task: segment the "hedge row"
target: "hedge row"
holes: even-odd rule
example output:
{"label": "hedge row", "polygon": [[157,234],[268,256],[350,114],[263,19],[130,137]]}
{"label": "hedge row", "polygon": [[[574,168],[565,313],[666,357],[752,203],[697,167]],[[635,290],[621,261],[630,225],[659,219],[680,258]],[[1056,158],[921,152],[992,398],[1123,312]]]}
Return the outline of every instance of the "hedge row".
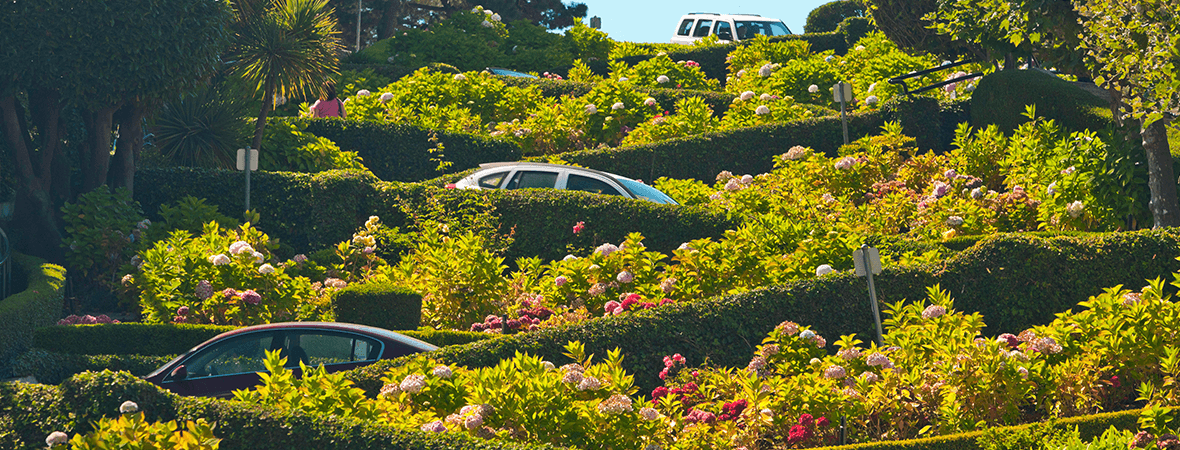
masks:
{"label": "hedge row", "polygon": [[[565,363],[562,346],[571,340],[584,343],[588,351],[599,355],[618,346],[626,357],[624,365],[643,389],[650,390],[661,383],[657,377],[664,356],[680,352],[692,366],[707,361],[719,366],[744,367],[765,335],[782,321],[789,320],[812,326],[819,333],[832,338],[854,333],[866,340],[875,334],[864,280],[846,272],[816,279],[806,279],[741,294],[673,305],[624,316],[601,317],[575,326],[549,328],[466,345],[440,349],[433,356],[448,362],[471,367],[489,367],[519,351],[545,357],[556,363]],[[1019,332],[1031,326],[1049,323],[1057,313],[1076,308],[1077,303],[1114,285],[1143,286],[1147,278],[1166,277],[1180,269],[1180,230],[1170,230],[1043,238],[1018,234],[1001,234],[982,239],[978,244],[936,265],[923,267],[889,268],[875,278],[880,302],[919,301],[926,298],[926,287],[938,284],[955,298],[955,309],[983,314],[989,335]],[[380,363],[350,372],[348,376],[374,395],[381,387],[379,377],[397,360]]]}
{"label": "hedge row", "polygon": [[12,274],[14,280],[25,280],[15,284],[27,286],[24,290],[0,300],[0,378],[11,376],[11,360],[32,345],[34,329],[55,323],[61,315],[64,299],[65,269],[60,266],[49,264],[39,258],[13,253],[11,257],[15,267]]}
{"label": "hedge row", "polygon": [[[518,160],[522,154],[520,148],[513,143],[490,139],[474,135],[431,130],[404,124],[393,124],[332,119],[315,119],[284,117],[276,120],[307,123],[306,131],[333,141],[344,151],[355,151],[374,175],[385,181],[417,181],[435,177],[445,172],[438,170],[439,162],[431,160],[440,156],[429,151],[442,143],[444,150],[441,159],[452,164],[447,171],[454,171],[477,167],[480,163]],[[437,138],[437,142],[431,142],[432,135]]]}
{"label": "hedge row", "polygon": [[495,440],[483,440],[459,434],[396,430],[391,427],[336,419],[330,416],[286,412],[268,407],[214,399],[178,397],[128,373],[103,371],[84,373],[55,386],[0,383],[0,449],[43,449],[46,436],[53,431],[62,431],[70,435],[90,432],[98,418],[116,416],[123,401],[135,401],[148,421],[189,420],[204,419],[215,425],[214,434],[222,440],[219,448],[226,450],[244,450],[310,448],[326,450],[379,449],[402,450],[553,449],[549,446],[516,444]]}
{"label": "hedge row", "polygon": [[[215,435],[222,439],[220,449],[273,449],[303,447],[322,449],[456,449],[548,449],[554,447],[513,443],[496,440],[481,440],[453,433],[443,434],[397,430],[390,427],[282,411],[263,406],[205,398],[183,398],[164,391],[125,372],[82,373],[57,386],[0,383],[0,418],[0,447],[16,449],[42,448],[45,436],[54,430],[72,434],[92,431],[93,423],[103,417],[114,417],[123,401],[135,401],[149,421],[204,419],[215,424]],[[1002,436],[1019,434],[1034,426],[1030,424],[915,440],[878,442],[826,448],[833,450],[981,450],[980,438],[984,436]],[[1047,423],[1054,429],[1063,430],[1076,427],[1083,439],[1094,438],[1110,427],[1135,430],[1139,410],[1133,410],[1068,418]]]}
{"label": "hedge row", "polygon": [[[378,215],[385,225],[405,228],[407,217],[400,204],[405,203],[412,208],[427,208],[435,199],[449,211],[464,211],[464,203],[475,203],[470,208],[494,210],[504,233],[515,231],[515,241],[505,254],[509,262],[520,256],[539,256],[549,259],[558,259],[568,254],[567,245],[573,245],[576,251],[585,252],[604,242],[621,242],[629,232],[643,232],[648,247],[667,253],[683,242],[698,238],[719,236],[734,225],[721,214],[702,210],[578,192],[549,190],[517,191],[479,191],[440,189],[412,184],[380,182],[370,175],[353,171],[332,171],[315,174],[260,172],[252,174],[251,206],[262,215],[258,226],[273,238],[278,238],[295,252],[308,252],[347,240],[372,215]],[[175,202],[187,195],[203,198],[228,214],[243,210],[244,175],[238,172],[190,168],[138,169],[136,183],[152,189],[136,189],[135,198],[150,215],[157,212],[161,205]],[[589,232],[575,235],[570,230],[577,221],[585,221]]]}
{"label": "hedge row", "polygon": [[57,384],[78,373],[103,370],[124,371],[136,376],[142,377],[171,361],[176,355],[159,356],[130,354],[84,354],[54,353],[37,348],[33,348],[16,357],[12,364],[12,371],[14,375],[23,377],[32,376],[38,383]]}
{"label": "hedge row", "polygon": [[[651,180],[661,177],[697,179],[711,183],[719,171],[728,170],[737,173],[757,174],[772,171],[774,159],[796,145],[802,145],[835,157],[843,143],[843,121],[838,115],[685,137],[644,145],[563,153],[554,156],[568,162],[638,179]],[[935,99],[924,97],[894,101],[877,111],[849,114],[848,119],[849,141],[878,134],[886,121],[900,122],[906,134],[916,138],[916,146],[923,150],[945,151],[950,147],[955,125],[966,120],[965,102],[948,103],[945,110]]]}
{"label": "hedge row", "polygon": [[417,330],[421,324],[422,296],[410,289],[390,284],[376,283],[353,284],[333,294],[333,305],[337,321],[374,326],[391,330]]}
{"label": "hedge row", "polygon": [[[721,92],[681,89],[639,88],[635,90],[654,98],[666,111],[675,112],[674,104],[678,99],[691,97],[701,99],[712,108],[715,114],[720,117],[727,111],[733,99],[733,95]],[[519,77],[503,76],[499,79],[509,85],[523,88],[533,86],[537,87],[543,96],[549,98],[559,98],[567,95],[575,97],[587,94],[596,86],[592,83],[563,80],[553,80],[542,78],[535,79]]]}
{"label": "hedge row", "polygon": [[[675,61],[690,60],[697,62],[707,78],[719,80],[723,86],[728,75],[728,65],[727,56],[739,46],[747,44],[739,43],[705,46],[684,46],[682,50],[666,52],[668,57]],[[795,40],[803,40],[809,43],[812,52],[818,53],[830,50],[839,55],[846,54],[849,46],[843,32],[832,32],[782,36],[770,38],[771,42],[779,42]],[[596,75],[605,76],[609,74],[609,63],[604,60],[593,60],[585,62]],[[632,66],[657,55],[635,55],[616,59]],[[567,78],[568,72],[574,66],[568,65],[548,70]]]}
{"label": "hedge row", "polygon": [[[35,329],[32,347],[52,353],[84,355],[118,355],[173,356],[186,352],[195,346],[222,333],[239,328],[234,326],[182,324],[163,324],[122,323],[86,325],[52,326]],[[484,333],[461,331],[423,329],[397,331],[402,334],[442,347],[473,342],[488,339],[495,336]]]}
{"label": "hedge row", "polygon": [[825,450],[982,450],[989,447],[981,445],[980,438],[1009,436],[1027,432],[1031,427],[1049,425],[1053,430],[1066,431],[1076,427],[1081,438],[1088,441],[1101,436],[1105,431],[1112,427],[1122,430],[1138,430],[1137,420],[1142,410],[1130,410],[1125,411],[1102,413],[1093,415],[1072,417],[1044,423],[992,428],[987,430],[903,441],[886,441],[838,446],[820,447]]}

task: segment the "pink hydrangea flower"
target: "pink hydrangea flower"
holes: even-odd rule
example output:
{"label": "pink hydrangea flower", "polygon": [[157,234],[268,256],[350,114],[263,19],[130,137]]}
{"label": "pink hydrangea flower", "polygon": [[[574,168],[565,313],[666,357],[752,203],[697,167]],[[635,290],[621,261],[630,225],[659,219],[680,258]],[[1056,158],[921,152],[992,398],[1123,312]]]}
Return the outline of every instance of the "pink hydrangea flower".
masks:
{"label": "pink hydrangea flower", "polygon": [[630,272],[625,270],[617,274],[616,278],[618,282],[623,283],[631,283],[634,279],[634,275]]}
{"label": "pink hydrangea flower", "polygon": [[842,366],[836,365],[832,365],[825,369],[824,374],[825,378],[834,379],[844,378],[846,375],[846,370]]}
{"label": "pink hydrangea flower", "polygon": [[941,316],[946,313],[946,308],[940,305],[931,305],[924,309],[921,315],[925,319],[930,320]]}
{"label": "pink hydrangea flower", "polygon": [[585,227],[584,222],[585,221],[579,221],[574,225],[572,229],[574,234],[577,234],[583,231]]}
{"label": "pink hydrangea flower", "polygon": [[568,278],[564,276],[559,276],[554,279],[554,284],[558,287],[560,287],[564,285],[568,282]]}
{"label": "pink hydrangea flower", "polygon": [[256,292],[252,288],[241,293],[241,297],[243,301],[247,303],[253,305],[258,305],[261,301],[261,296]]}
{"label": "pink hydrangea flower", "polygon": [[619,250],[620,249],[616,246],[610,243],[606,243],[599,246],[595,249],[595,253],[600,254],[605,257]]}

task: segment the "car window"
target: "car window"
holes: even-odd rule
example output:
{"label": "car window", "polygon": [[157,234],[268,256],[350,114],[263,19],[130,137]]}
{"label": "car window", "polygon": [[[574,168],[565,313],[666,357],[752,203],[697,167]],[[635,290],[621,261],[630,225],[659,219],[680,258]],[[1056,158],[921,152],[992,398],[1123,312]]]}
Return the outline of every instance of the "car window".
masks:
{"label": "car window", "polygon": [[731,31],[730,23],[726,21],[718,21],[714,29],[714,34],[718,36],[719,39],[726,40],[733,40],[732,29]]}
{"label": "car window", "polygon": [[554,188],[555,186],[558,174],[556,172],[542,171],[525,171],[523,170],[516,173],[505,189],[545,188]]}
{"label": "car window", "polygon": [[709,35],[710,29],[712,25],[713,20],[700,20],[697,24],[696,30],[693,37],[704,37]]}
{"label": "car window", "polygon": [[636,181],[621,177],[617,177],[616,180],[638,197],[657,203],[668,204],[678,204],[676,201],[662,192],[650,186]]}
{"label": "car window", "polygon": [[574,174],[570,174],[567,179],[566,188],[568,190],[586,191],[600,194],[613,195],[621,195],[623,194],[606,182],[593,178]]}
{"label": "car window", "polygon": [[311,366],[345,363],[378,359],[381,346],[377,340],[363,336],[346,333],[337,333],[315,330],[310,330],[296,334],[292,333],[288,336],[287,351],[294,356],[306,357],[305,363]]}
{"label": "car window", "polygon": [[735,24],[738,30],[739,39],[745,39],[752,38],[756,35],[777,36],[787,35],[791,34],[788,28],[781,22],[759,21],[736,21]]}
{"label": "car window", "polygon": [[691,32],[694,19],[684,19],[680,25],[678,29],[677,34],[681,36],[688,36]]}
{"label": "car window", "polygon": [[187,379],[194,379],[206,377],[264,371],[265,350],[271,349],[274,337],[273,333],[252,333],[247,335],[232,338],[215,344],[197,353],[185,362],[186,369],[188,373]]}
{"label": "car window", "polygon": [[480,187],[488,189],[499,189],[503,179],[508,172],[504,171],[483,176],[479,179],[478,184]]}

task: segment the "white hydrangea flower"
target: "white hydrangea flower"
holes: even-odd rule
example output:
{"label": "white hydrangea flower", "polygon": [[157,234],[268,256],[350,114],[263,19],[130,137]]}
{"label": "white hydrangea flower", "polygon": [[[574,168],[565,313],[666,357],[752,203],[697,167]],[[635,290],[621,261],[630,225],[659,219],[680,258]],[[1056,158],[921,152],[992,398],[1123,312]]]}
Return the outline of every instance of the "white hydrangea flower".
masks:
{"label": "white hydrangea flower", "polygon": [[501,21],[501,17],[498,13],[496,14],[492,14],[491,17],[492,21],[499,22]]}
{"label": "white hydrangea flower", "polygon": [[452,370],[448,366],[444,365],[439,365],[432,370],[432,374],[437,377],[446,379],[451,378],[453,374]]}
{"label": "white hydrangea flower", "polygon": [[1081,216],[1084,210],[1084,204],[1080,201],[1074,201],[1067,206],[1067,211],[1071,218],[1076,218]]}
{"label": "white hydrangea flower", "polygon": [[216,266],[228,264],[232,261],[227,255],[223,254],[216,254],[218,255],[213,255],[208,258],[209,261]]}
{"label": "white hydrangea flower", "polygon": [[625,106],[623,102],[617,102],[612,105],[611,109],[614,110],[621,110],[625,108]]}
{"label": "white hydrangea flower", "polygon": [[268,264],[264,264],[259,267],[258,272],[262,274],[271,274],[275,272],[275,269],[271,264],[267,263]]}
{"label": "white hydrangea flower", "polygon": [[589,115],[592,115],[597,113],[598,111],[595,105],[593,104],[587,104],[585,107],[585,113]]}
{"label": "white hydrangea flower", "polygon": [[486,20],[482,21],[481,25],[485,27],[490,27],[488,28],[495,26],[489,21]]}
{"label": "white hydrangea flower", "polygon": [[356,95],[360,97],[371,95],[371,91],[364,89],[362,89],[358,91]]}
{"label": "white hydrangea flower", "polygon": [[743,91],[740,96],[740,100],[744,101],[748,101],[755,97],[755,93],[752,91]]}
{"label": "white hydrangea flower", "polygon": [[653,97],[649,97],[644,100],[644,105],[650,107],[658,105],[656,101]]}
{"label": "white hydrangea flower", "polygon": [[460,73],[453,76],[453,80],[458,81],[463,81],[467,79],[467,78],[464,74]]}
{"label": "white hydrangea flower", "polygon": [[772,75],[773,68],[771,64],[766,64],[759,68],[759,76],[764,77],[768,77]]}
{"label": "white hydrangea flower", "polygon": [[380,98],[379,98],[382,103],[387,103],[392,100],[395,96],[391,93],[387,92],[381,94]]}
{"label": "white hydrangea flower", "polygon": [[815,272],[817,277],[822,276],[829,274],[833,272],[832,265],[824,264],[817,267]]}
{"label": "white hydrangea flower", "polygon": [[760,105],[755,109],[755,113],[758,115],[762,115],[769,114],[770,112],[769,108],[765,105]]}
{"label": "white hydrangea flower", "polygon": [[669,82],[671,80],[665,75],[661,75],[656,78],[657,83],[661,84]]}
{"label": "white hydrangea flower", "polygon": [[875,105],[879,100],[877,96],[873,95],[869,95],[864,102],[868,105]]}
{"label": "white hydrangea flower", "polygon": [[68,443],[69,439],[68,435],[63,432],[59,431],[54,431],[47,436],[46,441],[47,446],[52,447],[58,445],[63,445]]}
{"label": "white hydrangea flower", "polygon": [[819,91],[819,87],[818,86],[813,84],[808,87],[808,92],[813,94],[818,92]]}
{"label": "white hydrangea flower", "polygon": [[133,413],[138,411],[138,406],[135,402],[131,401],[126,401],[120,405],[119,410],[120,413],[123,414]]}

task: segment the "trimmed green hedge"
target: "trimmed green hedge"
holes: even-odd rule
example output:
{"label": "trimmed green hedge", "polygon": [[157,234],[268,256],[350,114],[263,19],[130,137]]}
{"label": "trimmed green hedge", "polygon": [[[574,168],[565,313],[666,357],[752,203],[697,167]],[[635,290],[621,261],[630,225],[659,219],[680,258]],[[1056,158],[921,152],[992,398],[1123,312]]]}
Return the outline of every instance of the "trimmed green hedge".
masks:
{"label": "trimmed green hedge", "polygon": [[10,375],[12,359],[30,347],[33,341],[33,333],[36,328],[54,324],[61,315],[64,299],[65,269],[60,266],[49,264],[41,259],[16,253],[12,253],[11,257],[15,267],[13,279],[23,279],[26,289],[0,300],[0,379]]}
{"label": "trimmed green hedge", "polygon": [[340,420],[330,417],[285,412],[274,408],[215,399],[179,397],[124,372],[103,371],[80,374],[56,386],[0,383],[0,449],[43,449],[46,435],[53,431],[62,431],[70,435],[90,432],[98,418],[117,416],[119,407],[124,401],[135,401],[148,421],[191,420],[202,418],[215,425],[214,434],[221,439],[220,448],[224,450],[243,450],[309,448],[324,450],[379,449],[401,450],[552,449],[552,446],[516,444],[493,440],[483,440],[459,434],[395,430],[391,427]]}
{"label": "trimmed green hedge", "polygon": [[1029,119],[1023,115],[1026,105],[1036,105],[1037,116],[1053,119],[1066,129],[1073,131],[1086,129],[1097,131],[1113,124],[1109,103],[1085,90],[1047,72],[1039,70],[1006,70],[996,72],[983,77],[979,80],[977,89],[972,93],[971,121],[974,126],[980,127],[995,123],[1001,131],[1009,132]]}
{"label": "trimmed green hedge", "polygon": [[[733,100],[733,96],[722,92],[679,89],[639,88],[635,90],[652,97],[665,109],[670,112],[675,112],[674,103],[681,98],[694,97],[703,99],[712,109],[718,117],[724,114],[728,109]],[[565,80],[553,80],[542,78],[534,79],[519,77],[501,76],[500,80],[511,86],[521,87],[536,86],[540,91],[542,95],[548,98],[559,98],[566,95],[578,97],[588,93],[596,86],[591,83],[577,82]]]}
{"label": "trimmed green hedge", "polygon": [[129,354],[84,354],[52,353],[36,347],[14,358],[12,373],[18,376],[33,376],[39,383],[57,384],[74,375],[82,372],[108,370],[128,372],[136,376],[144,376],[172,360],[177,355],[167,355],[161,356]]}
{"label": "trimmed green hedge", "polygon": [[355,151],[362,159],[365,166],[383,181],[418,181],[435,177],[445,173],[438,170],[437,156],[429,151],[437,145],[429,141],[433,133],[444,147],[443,160],[452,164],[448,170],[453,171],[477,167],[480,163],[517,160],[521,155],[521,149],[513,143],[473,135],[435,131],[404,124],[389,124],[333,119],[277,118],[282,121],[307,123],[306,131],[333,141],[344,151]]}
{"label": "trimmed green hedge", "polygon": [[[599,196],[579,192],[548,190],[512,191],[481,191],[440,189],[412,184],[379,182],[369,175],[353,171],[331,171],[314,174],[259,172],[252,175],[252,205],[262,218],[257,225],[273,239],[277,238],[296,252],[306,252],[331,246],[348,239],[372,215],[379,215],[384,225],[406,229],[406,217],[398,201],[408,202],[413,208],[426,207],[432,195],[452,212],[465,203],[485,202],[493,206],[505,234],[515,229],[515,241],[505,255],[509,262],[523,256],[539,256],[551,259],[561,258],[568,253],[567,244],[573,245],[577,251],[587,252],[603,242],[621,242],[630,231],[643,232],[650,248],[669,253],[683,242],[704,237],[717,237],[734,224],[720,214],[699,209],[665,205],[610,196]],[[243,210],[243,173],[208,169],[167,168],[136,170],[136,184],[153,188],[136,190],[135,198],[147,213],[155,213],[162,204],[172,203],[187,195],[199,197],[227,212]],[[590,232],[574,236],[570,230],[577,221],[585,221]]]}
{"label": "trimmed green hedge", "polygon": [[351,285],[333,294],[333,305],[337,321],[374,326],[391,330],[417,330],[421,323],[421,314],[422,296],[410,289],[390,284],[372,283]]}
{"label": "trimmed green hedge", "polygon": [[[195,346],[222,333],[239,328],[235,326],[212,325],[120,323],[116,324],[75,325],[42,327],[34,331],[33,347],[52,353],[103,356],[118,355],[169,356],[186,352]],[[402,334],[442,347],[450,345],[463,344],[495,337],[491,334],[463,331],[435,330],[427,328],[397,331]]]}
{"label": "trimmed green hedge", "polygon": [[[588,352],[600,354],[617,347],[623,349],[625,366],[642,389],[649,390],[661,383],[657,376],[664,356],[680,352],[692,366],[707,360],[716,365],[743,368],[764,336],[782,321],[789,320],[812,326],[819,333],[832,338],[854,333],[865,339],[875,334],[864,280],[846,272],[817,279],[806,279],[741,294],[672,305],[629,315],[594,319],[579,325],[544,329],[461,346],[442,348],[433,355],[444,361],[470,367],[488,367],[519,351],[541,356],[557,363],[565,361],[563,345],[572,340],[584,343]],[[1180,269],[1180,229],[1043,238],[1017,234],[988,236],[972,247],[934,266],[887,269],[875,279],[880,302],[915,301],[926,299],[926,287],[939,284],[955,298],[955,309],[982,313],[989,335],[1019,332],[1031,326],[1048,323],[1059,313],[1076,307],[1077,303],[1114,285],[1142,286],[1148,278],[1165,277]],[[380,388],[380,376],[397,360],[381,362],[349,373],[349,377],[374,395]]]}

